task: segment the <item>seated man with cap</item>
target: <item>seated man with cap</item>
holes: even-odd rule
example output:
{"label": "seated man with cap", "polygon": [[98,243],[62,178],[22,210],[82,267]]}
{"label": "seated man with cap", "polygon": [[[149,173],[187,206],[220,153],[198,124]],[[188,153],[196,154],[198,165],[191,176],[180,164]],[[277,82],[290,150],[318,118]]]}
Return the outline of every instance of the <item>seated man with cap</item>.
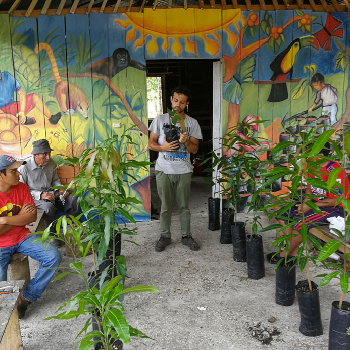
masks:
{"label": "seated man with cap", "polygon": [[[80,207],[77,203],[77,197],[62,189],[57,190],[52,187],[62,186],[61,182],[57,174],[56,168],[57,166],[51,158],[51,154],[52,150],[49,143],[46,139],[41,139],[33,142],[33,146],[32,157],[27,160],[19,169],[21,176],[20,181],[28,185],[28,186],[36,207],[42,209],[44,212],[43,218],[47,227],[54,222],[57,210],[65,212],[66,214],[76,216],[81,213]],[[61,241],[53,240],[53,245],[60,245]],[[51,227],[51,232],[55,232],[56,230],[53,224]]]}
{"label": "seated man with cap", "polygon": [[36,220],[37,211],[28,187],[19,181],[20,175],[18,168],[24,161],[16,161],[13,157],[6,155],[0,155],[0,281],[6,281],[8,266],[12,255],[16,253],[27,255],[40,263],[38,270],[26,288],[20,294],[17,308],[19,318],[23,318],[29,304],[36,301],[41,295],[49,283],[61,261],[61,257],[59,252],[53,245],[46,245],[42,247],[41,241],[33,242],[40,237],[33,235],[29,235],[30,230],[24,226]]}

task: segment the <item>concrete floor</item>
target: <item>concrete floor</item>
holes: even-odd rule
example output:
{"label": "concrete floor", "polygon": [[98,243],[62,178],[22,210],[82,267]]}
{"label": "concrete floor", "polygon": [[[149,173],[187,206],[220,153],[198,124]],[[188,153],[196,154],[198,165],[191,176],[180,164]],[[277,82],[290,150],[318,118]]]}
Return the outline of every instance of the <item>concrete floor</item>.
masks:
{"label": "concrete floor", "polygon": [[[251,280],[247,278],[246,263],[234,262],[232,246],[219,244],[220,231],[208,231],[207,199],[212,195],[210,185],[202,177],[193,177],[190,206],[192,215],[192,233],[202,247],[199,252],[193,252],[181,244],[179,221],[175,210],[173,216],[173,244],[161,253],[155,252],[154,245],[159,236],[159,221],[137,223],[137,234],[133,239],[139,246],[127,242],[123,243],[122,253],[126,256],[128,267],[127,287],[139,285],[154,285],[160,292],[155,294],[149,293],[130,294],[125,299],[126,318],[131,325],[140,329],[151,338],[140,341],[135,339],[130,343],[124,345],[124,349],[143,350],[201,350],[205,349],[218,350],[250,350],[263,349],[290,350],[294,349],[323,350],[328,349],[328,336],[331,302],[338,299],[340,289],[337,280],[332,281],[329,286],[320,288],[320,301],[324,335],[317,337],[306,337],[298,331],[300,319],[297,301],[290,307],[283,307],[275,304],[275,277],[274,266],[265,263],[266,276],[259,280]],[[25,350],[64,350],[75,348],[75,337],[88,318],[65,321],[54,320],[44,321],[43,318],[52,315],[61,303],[82,289],[82,282],[70,276],[51,283],[40,300],[29,308],[25,319],[20,321],[21,331]],[[274,250],[269,247],[275,236],[275,232],[268,232],[263,235],[265,254]],[[316,284],[320,279],[316,275],[325,271],[322,267],[311,267],[311,273]],[[154,190],[152,200],[156,208],[160,206]],[[67,266],[71,260],[64,255],[61,267]],[[297,280],[305,279],[305,273],[297,272]],[[249,220],[249,215],[241,214],[241,218]],[[91,255],[87,260],[88,265],[92,263]],[[269,322],[270,318],[276,318],[274,323]],[[30,266],[35,272],[35,263]],[[348,294],[345,299],[350,300]]]}

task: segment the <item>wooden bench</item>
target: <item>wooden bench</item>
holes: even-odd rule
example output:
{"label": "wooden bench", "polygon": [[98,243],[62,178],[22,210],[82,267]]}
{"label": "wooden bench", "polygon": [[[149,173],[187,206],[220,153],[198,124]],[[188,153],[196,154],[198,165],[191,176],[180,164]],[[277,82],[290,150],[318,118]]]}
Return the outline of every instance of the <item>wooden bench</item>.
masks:
{"label": "wooden bench", "polygon": [[315,227],[310,229],[310,233],[321,240],[326,243],[333,239],[335,239],[342,242],[342,245],[337,249],[344,254],[346,253],[350,253],[350,244],[348,243],[343,243],[339,237],[332,234],[331,234],[328,226],[324,226],[320,227]]}
{"label": "wooden bench", "polygon": [[[21,254],[16,253],[12,255],[10,262],[8,266],[7,276],[7,280],[24,280],[25,282],[22,288],[25,288],[29,284],[30,280],[30,272],[28,256]],[[37,220],[27,226],[32,233],[37,231],[42,224],[43,210],[39,209],[37,211]]]}
{"label": "wooden bench", "polygon": [[20,289],[23,288],[24,281],[5,281],[0,283],[0,287],[11,286],[13,287],[13,292],[6,294],[0,294],[1,321],[0,324],[0,350],[23,350],[23,348],[19,324],[18,318],[17,307],[16,307]]}

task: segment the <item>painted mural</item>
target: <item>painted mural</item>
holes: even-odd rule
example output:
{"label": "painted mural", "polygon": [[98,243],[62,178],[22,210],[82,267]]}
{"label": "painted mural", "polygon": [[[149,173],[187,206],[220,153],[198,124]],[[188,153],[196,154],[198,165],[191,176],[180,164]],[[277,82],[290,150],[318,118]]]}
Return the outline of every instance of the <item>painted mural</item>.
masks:
{"label": "painted mural", "polygon": [[[349,54],[350,40],[350,25],[348,13],[316,13],[309,10],[245,12],[239,10],[191,9],[145,9],[143,13],[73,15],[59,16],[40,16],[36,18],[11,18],[7,15],[0,15],[0,72],[0,152],[26,157],[30,154],[32,141],[45,137],[50,141],[56,155],[79,156],[83,150],[104,140],[115,134],[120,137],[122,154],[129,159],[149,160],[147,146],[146,59],[201,58],[222,59],[224,63],[222,91],[222,135],[239,121],[264,120],[262,124],[253,125],[252,134],[262,139],[261,147],[256,151],[262,159],[267,157],[269,148],[282,141],[297,138],[299,131],[314,127],[340,129],[350,118]],[[139,198],[144,203],[129,209],[137,220],[150,220],[150,191],[149,171],[139,170],[124,182],[130,195]],[[281,153],[276,160],[279,164],[285,162],[285,155]],[[133,139],[133,145],[126,143],[125,133]],[[288,181],[275,190],[283,190]],[[231,150],[223,150],[229,158]]]}

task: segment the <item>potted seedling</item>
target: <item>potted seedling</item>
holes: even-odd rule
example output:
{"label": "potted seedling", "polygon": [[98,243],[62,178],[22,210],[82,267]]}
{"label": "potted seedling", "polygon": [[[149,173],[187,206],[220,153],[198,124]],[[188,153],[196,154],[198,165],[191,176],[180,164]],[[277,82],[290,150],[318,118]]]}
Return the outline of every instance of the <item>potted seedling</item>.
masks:
{"label": "potted seedling", "polygon": [[[65,243],[70,244],[72,236],[82,256],[81,260],[74,260],[70,265],[68,270],[56,278],[60,279],[70,271],[83,279],[86,290],[79,293],[59,308],[60,313],[50,318],[65,319],[74,318],[91,313],[93,318],[87,322],[81,332],[86,333],[80,342],[80,348],[89,349],[93,348],[107,350],[121,347],[121,342],[129,342],[131,336],[144,337],[145,335],[132,327],[126,322],[122,305],[123,295],[130,292],[145,291],[156,292],[155,287],[140,287],[125,288],[126,264],[125,257],[120,254],[120,235],[131,235],[136,234],[124,225],[123,221],[135,222],[129,211],[130,206],[141,202],[137,199],[130,196],[125,185],[130,177],[129,172],[134,169],[138,169],[148,166],[149,162],[139,162],[135,160],[129,160],[126,154],[128,146],[133,143],[126,131],[122,137],[114,136],[92,149],[85,150],[80,157],[68,158],[62,161],[62,165],[76,166],[81,170],[76,178],[72,180],[69,187],[77,197],[87,221],[79,222],[79,217],[60,218],[56,226],[58,233],[62,224]],[[94,256],[93,266],[87,279],[83,273],[83,264],[87,253],[91,246],[93,248]],[[46,229],[42,238],[44,242],[49,237],[49,229]],[[93,331],[87,332],[88,325],[92,323]],[[64,309],[69,304],[68,310]]]}
{"label": "potted seedling", "polygon": [[[277,152],[286,147],[295,146],[297,151],[289,159],[289,167],[275,167],[262,175],[267,178],[267,184],[282,176],[291,176],[292,180],[289,187],[290,193],[282,197],[275,198],[274,203],[263,209],[276,208],[268,213],[269,217],[284,220],[285,225],[277,224],[271,225],[261,231],[277,229],[277,232],[284,231],[284,235],[275,240],[272,244],[278,246],[280,251],[285,250],[285,257],[280,259],[276,266],[277,270],[281,265],[287,269],[291,269],[293,262],[299,265],[302,272],[306,267],[307,280],[299,282],[296,287],[301,317],[301,321],[299,329],[304,335],[314,336],[323,334],[320,314],[318,286],[310,279],[309,262],[315,263],[317,258],[310,255],[307,242],[311,242],[317,249],[322,248],[317,240],[308,234],[308,229],[306,224],[307,216],[305,212],[305,204],[317,214],[323,214],[315,202],[319,200],[320,195],[309,193],[309,185],[313,188],[319,188],[323,191],[327,190],[326,184],[321,178],[326,174],[321,172],[321,168],[332,159],[319,154],[329,140],[334,131],[330,130],[324,132],[315,139],[316,129],[311,129],[306,133],[301,131],[299,140],[282,142],[275,147],[272,153]],[[301,246],[295,245],[294,250],[298,249],[295,257],[287,257],[290,250],[290,239],[298,243],[301,237]],[[302,211],[296,216],[302,218],[295,222],[295,209],[299,203]],[[293,234],[294,227],[298,222],[298,232]],[[293,273],[289,278],[295,278]],[[303,192],[306,185],[307,191]],[[276,281],[276,286],[280,285]],[[294,294],[293,289],[290,294]]]}
{"label": "potted seedling", "polygon": [[[335,168],[330,174],[326,185],[328,191],[335,189],[339,194],[338,202],[343,208],[344,231],[333,229],[333,232],[337,234],[340,239],[332,239],[323,247],[318,256],[317,262],[323,262],[343,244],[345,248],[350,239],[350,193],[348,175],[346,172],[350,151],[350,132],[347,128],[343,132],[343,139],[341,150],[336,143],[333,143],[333,147],[339,159],[340,168]],[[349,349],[350,345],[350,303],[344,300],[344,295],[348,292],[349,286],[349,281],[348,272],[350,260],[350,252],[345,251],[342,265],[328,262],[326,265],[334,271],[327,274],[318,275],[323,278],[320,282],[320,286],[326,285],[334,278],[339,278],[341,291],[339,301],[334,301],[332,305],[329,332],[329,350],[342,350]],[[343,177],[343,184],[340,184],[339,177]]]}
{"label": "potted seedling", "polygon": [[[215,167],[222,176],[216,180],[220,187],[222,195],[226,197],[226,206],[222,211],[222,220],[220,242],[223,244],[231,244],[234,236],[234,261],[246,261],[246,244],[245,223],[237,221],[236,215],[239,207],[250,195],[255,186],[255,173],[258,168],[260,162],[257,153],[259,149],[267,146],[267,142],[263,147],[260,139],[253,137],[251,130],[252,123],[247,122],[238,124],[230,129],[228,131],[222,139],[222,144],[225,152],[222,156],[218,155],[216,151],[211,151],[211,157],[205,161],[212,161],[212,168],[206,171],[212,171]],[[254,120],[254,126],[264,121]]]}

